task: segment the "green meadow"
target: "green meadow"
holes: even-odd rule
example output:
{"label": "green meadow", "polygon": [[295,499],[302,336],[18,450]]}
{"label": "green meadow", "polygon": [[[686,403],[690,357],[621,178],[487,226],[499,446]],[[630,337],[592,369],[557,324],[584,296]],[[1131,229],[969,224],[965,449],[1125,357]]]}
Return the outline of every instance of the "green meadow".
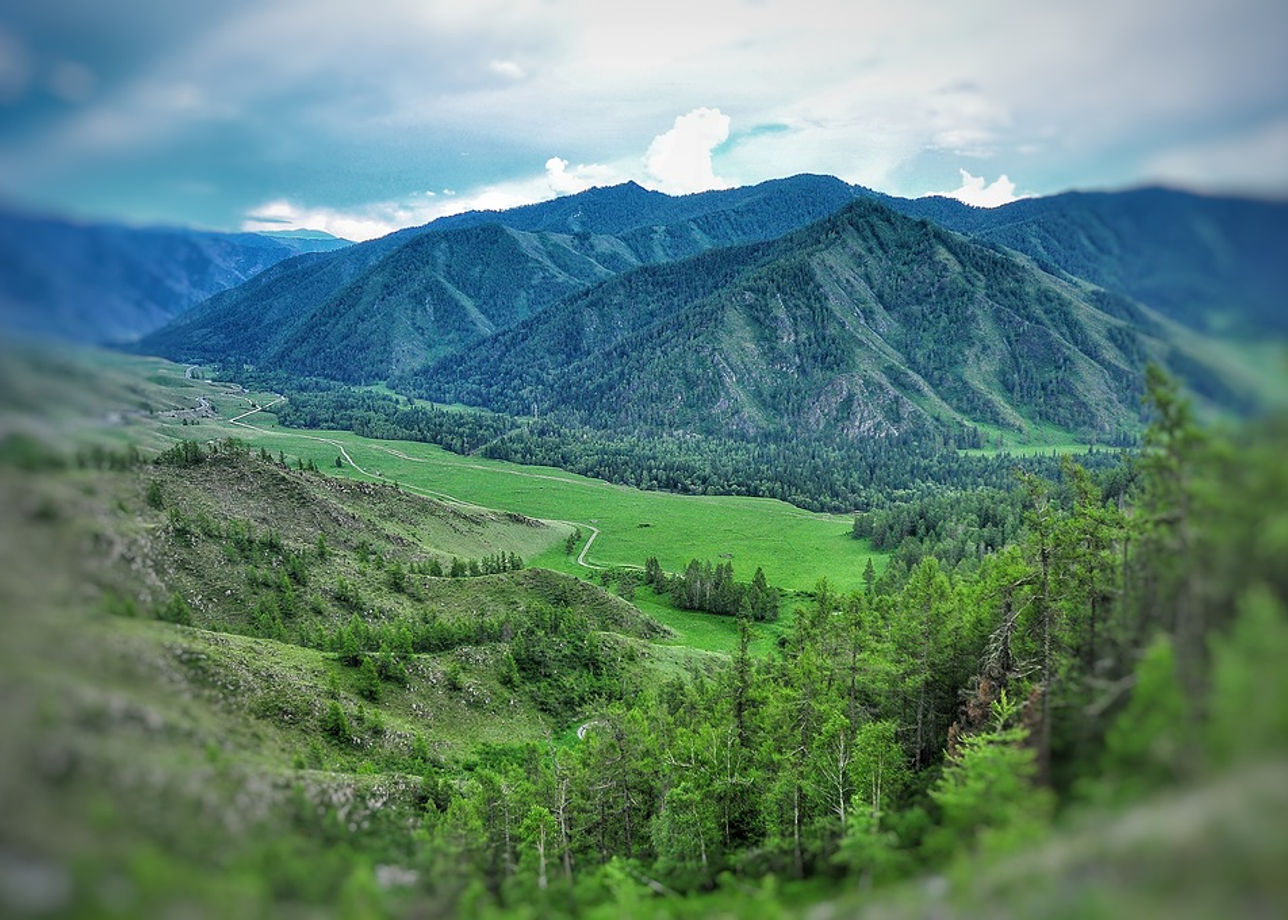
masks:
{"label": "green meadow", "polygon": [[665,570],[681,570],[692,559],[732,562],[737,578],[747,581],[760,566],[771,584],[790,591],[810,591],[822,577],[844,591],[859,588],[868,558],[880,569],[885,557],[850,536],[851,517],[813,513],[770,499],[717,496],[690,496],[635,490],[559,470],[456,455],[435,446],[414,442],[373,440],[342,431],[306,431],[279,427],[269,410],[246,417],[241,424],[230,423],[228,415],[174,431],[176,437],[210,437],[233,435],[275,453],[314,462],[328,472],[356,478],[394,482],[411,491],[550,520],[568,522],[582,530],[582,540],[571,555],[558,546],[529,562],[573,573],[579,569],[575,558],[591,535],[599,531],[585,557],[593,567],[641,566],[649,556],[656,556]]}
{"label": "green meadow", "polygon": [[[755,627],[757,650],[766,649],[791,620],[791,612],[823,577],[843,592],[859,588],[868,559],[881,572],[887,557],[850,536],[852,517],[809,512],[771,499],[719,496],[686,496],[620,486],[560,470],[456,455],[430,444],[368,439],[343,431],[298,430],[279,426],[271,408],[280,397],[206,379],[206,371],[157,359],[87,349],[54,360],[39,354],[8,361],[9,393],[23,396],[9,422],[72,448],[101,444],[161,450],[182,439],[208,440],[234,436],[291,461],[311,461],[328,475],[392,483],[409,492],[564,523],[553,543],[547,531],[514,548],[531,564],[592,579],[603,568],[639,568],[653,555],[667,571],[681,571],[691,559],[732,563],[737,579],[747,581],[760,566],[770,583],[784,592],[782,621]],[[674,644],[723,654],[737,646],[737,626],[732,618],[675,609],[647,588],[637,590],[635,605],[675,631]],[[52,420],[48,413],[50,399],[67,410]],[[566,553],[566,535],[581,532],[573,551]],[[191,412],[205,400],[211,412]]]}

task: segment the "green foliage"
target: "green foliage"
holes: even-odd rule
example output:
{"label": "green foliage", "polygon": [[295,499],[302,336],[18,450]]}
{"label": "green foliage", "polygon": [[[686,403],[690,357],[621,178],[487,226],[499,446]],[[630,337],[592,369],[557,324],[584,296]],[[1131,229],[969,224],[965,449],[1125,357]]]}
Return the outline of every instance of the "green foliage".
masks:
{"label": "green foliage", "polygon": [[[1139,471],[1098,478],[1068,464],[1057,483],[1028,480],[997,503],[1023,509],[1009,545],[995,551],[904,554],[880,577],[845,535],[848,519],[826,521],[843,584],[821,580],[773,625],[755,624],[749,596],[769,587],[763,569],[748,584],[734,581],[732,564],[695,562],[675,580],[706,603],[744,592],[727,634],[736,638],[728,656],[676,647],[622,601],[587,583],[539,570],[516,571],[515,556],[458,552],[457,573],[489,578],[434,578],[430,562],[451,552],[425,538],[400,543],[430,504],[396,504],[392,490],[210,459],[122,472],[119,479],[69,470],[55,476],[60,521],[30,528],[34,539],[92,507],[102,546],[125,546],[132,556],[86,570],[113,588],[104,602],[124,615],[122,598],[157,595],[153,575],[197,624],[258,639],[93,617],[76,623],[88,636],[74,658],[106,660],[117,706],[51,695],[35,721],[67,719],[94,770],[58,771],[59,758],[22,757],[58,774],[31,780],[61,808],[62,796],[89,788],[126,804],[145,839],[159,830],[180,865],[198,865],[211,878],[247,863],[246,887],[283,912],[354,908],[431,913],[742,911],[770,877],[800,879],[789,890],[801,903],[853,888],[843,872],[875,884],[1036,841],[1048,830],[1054,803],[1069,804],[1078,778],[1103,772],[1104,783],[1127,802],[1185,778],[1202,748],[1213,765],[1277,762],[1286,743],[1281,670],[1285,583],[1281,441],[1234,452],[1219,438],[1151,437]],[[984,509],[977,496],[956,516],[948,501],[900,501],[890,519],[905,512],[937,545],[954,547]],[[151,477],[162,481],[176,539],[138,539],[137,499]],[[264,823],[228,824],[197,818],[256,789]],[[148,755],[160,809],[131,795],[138,757]],[[176,885],[167,860],[139,857],[144,886]],[[351,497],[353,513],[313,513],[319,491]],[[657,557],[647,559],[641,603],[668,580]],[[1210,654],[1193,656],[1187,685],[1179,648],[1192,635]],[[191,815],[170,810],[185,788],[201,800]],[[320,521],[329,539],[355,551],[312,549]],[[672,541],[662,515],[630,514]],[[1168,598],[1187,597],[1190,617],[1169,617]],[[634,585],[634,572],[609,571],[600,580]],[[97,811],[69,794],[65,808],[82,816]],[[129,746],[115,744],[114,719],[129,726]],[[280,799],[301,787],[283,824]],[[712,522],[726,500],[699,503]],[[58,687],[75,662],[38,685]],[[200,764],[200,783],[178,771]]]}
{"label": "green foliage", "polygon": [[1288,684],[1284,664],[1288,659],[1288,620],[1283,603],[1263,586],[1250,590],[1241,603],[1239,615],[1229,636],[1215,636],[1212,641],[1213,666],[1206,732],[1208,750],[1215,763],[1222,766],[1274,755],[1288,748]]}
{"label": "green foliage", "polygon": [[995,850],[1011,847],[1030,838],[1041,830],[1050,819],[1053,802],[1049,791],[1035,786],[1036,770],[1033,750],[1025,745],[1026,733],[1021,729],[1004,729],[967,736],[961,740],[958,750],[946,763],[943,774],[930,793],[941,814],[939,827],[927,845],[931,850],[946,853],[964,846]]}
{"label": "green foliage", "polygon": [[360,695],[369,701],[376,702],[380,700],[382,692],[380,675],[377,670],[375,660],[369,656],[363,656],[361,665],[358,672],[357,690]]}
{"label": "green foliage", "polygon": [[669,594],[672,604],[681,609],[702,611],[722,615],[745,615],[758,622],[774,621],[779,617],[779,590],[768,586],[763,570],[758,567],[750,583],[735,582],[732,562],[718,563],[713,567],[710,562],[703,563],[697,559],[691,560],[683,573],[668,578],[662,571],[655,557],[650,557],[645,566],[644,579],[656,592]]}
{"label": "green foliage", "polygon": [[167,602],[156,610],[156,618],[174,624],[187,626],[192,624],[192,611],[184,597],[176,592],[171,595]]}
{"label": "green foliage", "polygon": [[339,744],[346,744],[351,742],[353,737],[349,721],[343,709],[338,701],[332,700],[327,705],[322,716],[320,727],[323,733],[333,741]]}
{"label": "green foliage", "polygon": [[1172,644],[1166,636],[1159,635],[1148,647],[1137,669],[1129,703],[1107,731],[1104,769],[1116,796],[1126,799],[1134,798],[1193,774],[1195,753],[1193,733],[1194,721],[1179,681]]}

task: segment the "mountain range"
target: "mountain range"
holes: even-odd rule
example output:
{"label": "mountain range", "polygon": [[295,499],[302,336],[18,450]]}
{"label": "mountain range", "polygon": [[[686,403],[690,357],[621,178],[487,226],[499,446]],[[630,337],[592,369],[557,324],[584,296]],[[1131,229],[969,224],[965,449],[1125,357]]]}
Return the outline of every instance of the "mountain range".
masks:
{"label": "mountain range", "polygon": [[[520,414],[554,414],[595,428],[679,429],[707,435],[797,437],[824,430],[852,439],[969,424],[1013,429],[1047,425],[1090,438],[1118,439],[1138,427],[1143,365],[1151,359],[1169,368],[1214,406],[1243,409],[1256,402],[1256,382],[1245,367],[1240,375],[1212,343],[1288,333],[1282,293],[1288,281],[1288,205],[1149,188],[1113,193],[1069,193],[982,210],[948,198],[897,199],[825,176],[800,175],[754,186],[675,197],[627,183],[501,212],[469,212],[331,251],[283,252],[339,243],[303,237],[83,230],[108,257],[98,260],[98,273],[180,299],[224,288],[136,342],[136,351],[361,385],[389,381],[405,392]],[[119,305],[125,298],[90,272],[69,271],[81,309],[50,312],[45,328],[80,329],[90,303]],[[165,310],[140,295],[135,303],[134,326],[160,320]],[[123,319],[100,337],[127,338]]]}
{"label": "mountain range", "polygon": [[1218,407],[1245,408],[1255,400],[1255,381],[1231,379],[1228,366],[1206,348],[1213,338],[1288,332],[1279,297],[1288,272],[1273,253],[1288,248],[1288,206],[1149,188],[1119,193],[1072,193],[982,210],[945,198],[898,199],[821,176],[799,176],[750,187],[672,198],[628,182],[509,211],[464,213],[343,250],[290,259],[215,297],[142,340],[139,349],[181,360],[218,361],[351,383],[392,382],[405,392],[520,414],[554,413],[594,427],[682,428],[705,434],[794,437],[824,428],[852,439],[967,422],[1016,430],[1046,424],[1087,437],[1118,439],[1138,427],[1143,365],[1150,359],[1168,367]]}
{"label": "mountain range", "polygon": [[109,224],[81,224],[59,219],[0,212],[0,327],[16,333],[91,343],[127,342],[153,330],[216,293],[242,283],[275,264],[302,253],[332,251],[350,244],[320,231],[276,233],[216,233],[177,228],[138,228]]}
{"label": "mountain range", "polygon": [[852,440],[966,422],[1022,430],[1029,424],[1050,425],[1096,439],[1118,438],[1138,425],[1142,372],[1146,360],[1206,368],[1203,351],[1189,352],[1171,332],[1177,325],[1146,306],[1046,273],[1024,256],[897,213],[874,199],[859,199],[828,218],[769,243],[721,249],[672,264],[642,268],[590,289],[423,371],[394,382],[397,388],[438,400],[480,405],[514,414],[557,413],[596,429],[685,430],[709,436],[802,437],[824,430]]}
{"label": "mountain range", "polygon": [[804,176],[745,188],[675,198],[628,183],[502,212],[474,212],[457,215],[331,254],[285,262],[241,287],[224,293],[145,339],[142,349],[197,361],[232,361],[351,382],[373,382],[413,370],[512,326],[562,297],[641,265],[673,261],[715,248],[770,239],[832,213],[856,196],[854,188],[829,177]]}

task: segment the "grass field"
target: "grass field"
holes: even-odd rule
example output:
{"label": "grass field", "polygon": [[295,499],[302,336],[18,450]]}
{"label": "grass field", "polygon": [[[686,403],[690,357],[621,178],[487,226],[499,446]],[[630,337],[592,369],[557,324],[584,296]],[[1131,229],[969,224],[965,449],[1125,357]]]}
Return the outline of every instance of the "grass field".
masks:
{"label": "grass field", "polygon": [[[843,590],[859,587],[869,557],[880,571],[885,557],[850,537],[850,516],[818,514],[770,499],[712,496],[684,496],[619,486],[559,470],[455,455],[435,446],[414,442],[373,440],[342,431],[306,431],[279,427],[270,409],[249,415],[239,425],[230,420],[256,405],[267,406],[276,398],[269,394],[229,394],[213,390],[208,396],[219,409],[219,417],[184,426],[180,420],[161,420],[162,431],[177,439],[235,436],[290,458],[310,459],[327,472],[356,478],[395,482],[408,490],[580,526],[584,539],[599,531],[585,559],[595,566],[640,566],[652,554],[668,570],[681,570],[691,558],[731,562],[739,579],[749,579],[757,566],[763,568],[770,583],[790,591],[809,591],[824,577]],[[529,562],[569,572],[585,571],[559,546]]]}
{"label": "grass field", "polygon": [[[593,527],[600,532],[586,558],[591,563],[614,566],[641,566],[647,557],[656,555],[665,570],[681,570],[691,558],[732,562],[739,578],[749,579],[756,567],[762,567],[771,584],[794,590],[809,590],[824,576],[843,589],[858,588],[867,559],[874,556],[865,544],[850,538],[851,517],[810,513],[774,500],[645,492],[557,470],[458,456],[429,444],[365,439],[347,432],[302,432],[267,424],[266,412],[247,419],[259,430],[237,427],[236,433],[256,445],[284,451],[346,476],[379,478],[433,494],[544,519],[569,521],[581,525],[587,537]],[[566,570],[567,559],[560,548],[532,562]],[[353,462],[335,467],[341,445]]]}
{"label": "grass field", "polygon": [[[646,492],[558,470],[455,455],[432,445],[367,439],[342,431],[305,431],[278,426],[270,408],[278,396],[205,380],[203,371],[157,359],[86,350],[62,362],[35,357],[10,363],[9,392],[24,398],[3,417],[7,427],[35,429],[61,444],[76,447],[99,443],[161,449],[180,439],[206,440],[234,436],[285,458],[311,460],[328,475],[396,483],[407,491],[574,525],[581,530],[581,540],[569,555],[561,537],[543,550],[515,546],[531,564],[592,578],[596,567],[639,566],[655,555],[666,570],[682,570],[691,558],[732,562],[737,578],[747,581],[760,566],[771,584],[785,591],[783,622],[757,628],[756,649],[765,649],[790,620],[791,608],[824,577],[842,591],[859,587],[868,558],[882,571],[886,558],[850,536],[851,517],[812,513],[775,500]],[[638,592],[636,603],[679,634],[674,643],[708,651],[727,652],[737,644],[736,622],[730,618],[674,609],[645,589]],[[204,399],[212,413],[187,413]]]}

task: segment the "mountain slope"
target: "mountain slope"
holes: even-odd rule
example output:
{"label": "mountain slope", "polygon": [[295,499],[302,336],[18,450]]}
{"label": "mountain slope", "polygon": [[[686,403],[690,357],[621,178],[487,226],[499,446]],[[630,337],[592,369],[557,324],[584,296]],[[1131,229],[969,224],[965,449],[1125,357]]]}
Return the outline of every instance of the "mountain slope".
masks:
{"label": "mountain slope", "polygon": [[[621,268],[634,264],[620,243],[610,237],[577,239],[564,235],[520,232],[492,224],[417,237],[347,279],[337,270],[358,268],[356,258],[322,263],[301,259],[273,278],[256,279],[246,290],[217,298],[145,339],[141,348],[203,361],[231,359],[291,372],[359,382],[385,379],[398,372],[417,368],[439,356],[478,341],[538,311],[560,297],[610,277]],[[325,282],[338,279],[346,281],[330,293]],[[315,307],[306,305],[312,297],[320,298]]]}
{"label": "mountain slope", "polygon": [[183,360],[246,362],[273,369],[365,383],[415,369],[514,324],[557,299],[639,265],[675,260],[721,246],[769,239],[833,212],[857,194],[855,189],[831,177],[801,176],[752,187],[678,197],[647,191],[632,183],[587,192],[505,212],[474,212],[458,215],[329,255],[292,260],[192,311],[143,341],[141,350]]}
{"label": "mountain slope", "polygon": [[1020,201],[994,209],[973,208],[946,197],[888,201],[889,205],[905,214],[928,218],[943,226],[1026,253],[1050,269],[1062,271],[1147,304],[1167,316],[1204,331],[1255,335],[1269,331],[1281,336],[1288,333],[1288,203],[1205,196],[1162,188],[1145,188],[1120,192],[1077,192]]}
{"label": "mountain slope", "polygon": [[0,214],[0,324],[13,331],[87,342],[128,341],[154,329],[200,301],[243,282],[279,262],[305,252],[332,250],[349,244],[333,237],[271,236],[253,233],[223,234],[172,228],[132,228],[106,224],[86,225],[16,214]]}
{"label": "mountain slope", "polygon": [[1103,295],[1045,274],[1028,261],[861,199],[830,218],[772,243],[710,253],[674,265],[640,269],[566,302],[404,383],[429,398],[472,402],[515,413],[557,412],[598,428],[682,429],[708,435],[885,437],[968,421],[1021,429],[1032,423],[1055,425],[1094,438],[1115,438],[1137,427],[1140,374],[1145,359],[1170,355],[1166,326],[1134,304],[1127,319],[1102,310]]}

